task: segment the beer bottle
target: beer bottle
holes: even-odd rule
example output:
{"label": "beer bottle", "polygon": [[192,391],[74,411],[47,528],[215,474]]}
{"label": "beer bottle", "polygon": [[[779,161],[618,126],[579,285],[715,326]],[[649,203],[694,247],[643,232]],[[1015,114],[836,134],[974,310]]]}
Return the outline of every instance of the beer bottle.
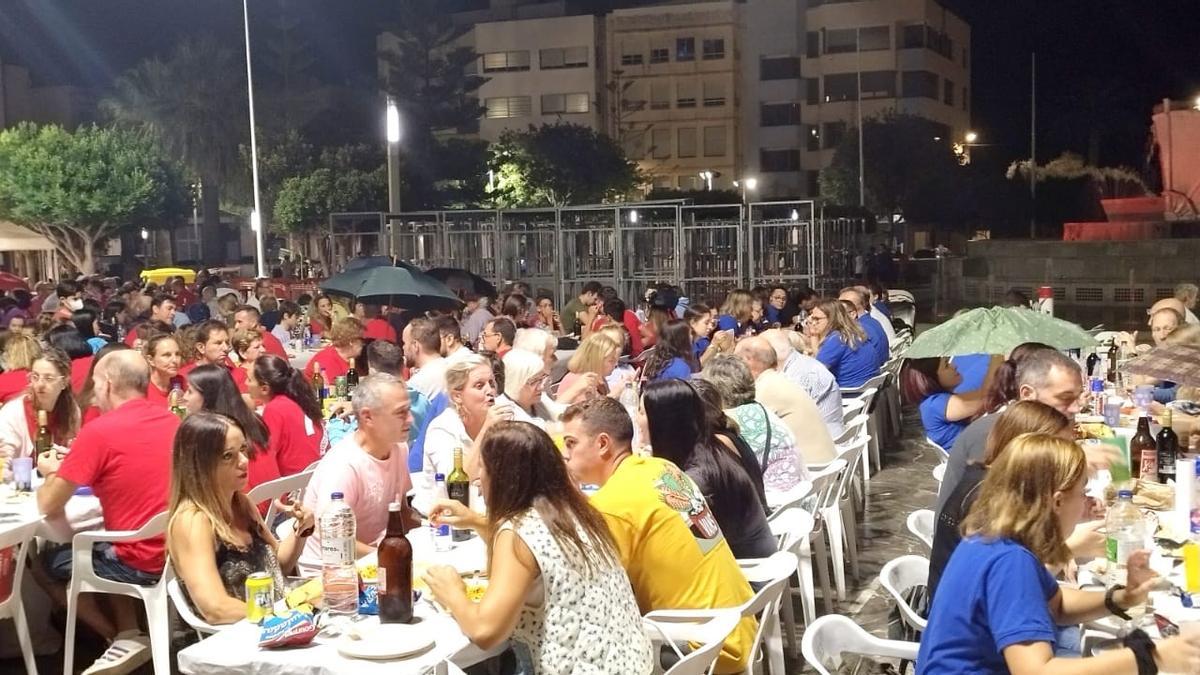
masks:
{"label": "beer bottle", "polygon": [[359,377],[356,369],[355,358],[351,357],[349,360],[349,368],[346,375],[346,387],[348,393],[353,391],[357,386],[359,381]]}
{"label": "beer bottle", "polygon": [[1159,482],[1165,484],[1171,479],[1175,479],[1175,471],[1176,461],[1179,455],[1179,439],[1172,427],[1172,412],[1170,408],[1166,408],[1160,418],[1162,427],[1156,439]]}
{"label": "beer bottle", "polygon": [[378,603],[379,619],[381,623],[411,623],[413,619],[413,595],[412,586],[413,564],[413,549],[407,538],[403,503],[396,501],[389,504],[386,534],[378,546]]}
{"label": "beer bottle", "polygon": [[326,385],[324,377],[321,372],[321,368],[319,363],[315,363],[313,368],[312,383],[319,402],[323,405],[326,394],[325,389]]}
{"label": "beer bottle", "polygon": [[[463,448],[455,448],[453,452],[453,469],[446,479],[446,486],[448,497],[459,502],[469,509],[470,505],[470,483],[469,478],[463,468]],[[456,542],[464,541],[470,538],[470,530],[466,529],[452,528],[452,540]]]}
{"label": "beer bottle", "polygon": [[37,419],[38,429],[35,441],[35,447],[36,455],[40,455],[53,449],[52,435],[48,427],[48,415],[46,410],[39,410],[37,413]]}
{"label": "beer bottle", "polygon": [[1134,478],[1142,478],[1153,481],[1157,479],[1157,448],[1155,440],[1150,431],[1150,418],[1146,416],[1141,416],[1138,422],[1137,431],[1129,443],[1131,473]]}
{"label": "beer bottle", "polygon": [[182,420],[187,416],[187,411],[182,402],[182,390],[180,385],[176,382],[172,387],[168,398],[169,408],[172,413]]}
{"label": "beer bottle", "polygon": [[[1108,351],[1108,365],[1107,380],[1112,383],[1117,384],[1118,362],[1118,358],[1119,354],[1118,350],[1117,341],[1114,339]],[[1137,459],[1132,459],[1132,463],[1136,463]]]}

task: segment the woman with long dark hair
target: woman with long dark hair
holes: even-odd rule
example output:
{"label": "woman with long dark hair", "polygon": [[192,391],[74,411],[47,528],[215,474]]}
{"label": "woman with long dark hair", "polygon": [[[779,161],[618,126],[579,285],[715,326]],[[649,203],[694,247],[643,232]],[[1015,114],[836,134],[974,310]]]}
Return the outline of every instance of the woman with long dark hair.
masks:
{"label": "woman with long dark hair", "polygon": [[708,428],[704,404],[695,388],[687,381],[669,379],[649,383],[645,386],[638,414],[648,433],[653,455],[671,461],[691,477],[700,489],[712,510],[736,558],[742,559],[768,557],[776,551],[777,544],[766,522],[765,514],[753,483],[738,459],[717,440]]}
{"label": "woman with long dark hair", "polygon": [[[434,598],[446,608],[473,643],[487,649],[511,637],[528,647],[534,672],[648,673],[652,670],[651,646],[642,627],[639,609],[607,524],[570,478],[559,451],[546,433],[525,422],[498,422],[479,443],[478,481],[488,507],[486,516],[478,515],[456,501],[438,501],[432,512],[433,523],[474,528],[488,544],[490,585],[478,604],[468,599],[460,573],[449,566],[433,566],[424,577]],[[587,639],[581,639],[580,626],[587,626]]]}
{"label": "woman with long dark hair", "polygon": [[51,347],[63,351],[71,361],[71,385],[74,392],[80,393],[94,360],[94,353],[91,347],[80,333],[72,324],[60,324],[47,331],[43,337],[44,342]]}
{"label": "woman with long dark hair", "polygon": [[272,354],[265,354],[256,360],[248,384],[252,398],[263,406],[262,418],[268,429],[270,454],[274,456],[282,476],[291,475],[301,472],[321,457],[324,435],[322,409],[313,389],[301,371],[292,367],[286,360]]}
{"label": "woman with long dark hair", "polygon": [[1010,401],[1016,400],[1019,396],[1019,388],[1017,384],[1017,370],[1020,363],[1030,355],[1040,351],[1057,351],[1054,347],[1043,343],[1033,342],[1027,342],[1019,345],[1010,352],[1008,357],[996,370],[991,379],[991,383],[986,392],[983,404],[977,417],[997,412]]}
{"label": "woman with long dark hair", "polygon": [[664,324],[658,340],[646,360],[642,375],[645,381],[653,381],[665,379],[688,379],[698,368],[695,360],[691,329],[685,320],[671,319]]}
{"label": "woman with long dark hair", "polygon": [[317,336],[323,335],[331,330],[334,322],[332,299],[328,295],[320,294],[314,299],[310,316],[310,331],[312,335]]}
{"label": "woman with long dark hair", "polygon": [[[293,508],[294,523],[291,534],[279,542],[245,495],[248,485],[248,450],[252,447],[237,420],[210,412],[198,412],[186,418],[177,431],[172,453],[172,471],[166,543],[169,556],[189,604],[206,621],[213,624],[231,624],[246,617],[245,581],[250,574],[264,572],[274,579],[274,602],[282,599],[285,588],[282,575],[293,568],[304,547],[305,534],[313,525],[313,513],[297,503]],[[215,369],[213,365],[196,369]]]}
{"label": "woman with long dark hair", "polygon": [[53,443],[68,446],[80,426],[80,414],[70,386],[70,361],[61,351],[51,348],[44,351],[33,363],[28,375],[28,386],[24,393],[0,407],[0,459],[4,459],[5,473],[11,475],[11,459],[19,457],[35,457],[39,412],[46,412],[48,426]]}
{"label": "woman with long dark hair", "polygon": [[691,329],[693,346],[693,355],[697,363],[701,362],[710,344],[714,325],[712,312],[710,308],[702,303],[696,303],[690,305],[685,309],[683,319]]}
{"label": "woman with long dark hair", "polygon": [[809,342],[809,352],[831,371],[842,389],[858,387],[877,374],[880,366],[875,353],[867,344],[867,334],[841,302],[835,299],[822,299],[810,312],[807,318],[805,332]]}
{"label": "woman with long dark hair", "polygon": [[988,386],[966,394],[956,394],[953,390],[962,383],[963,377],[949,357],[934,357],[932,358],[906,359],[900,373],[901,391],[906,403],[918,406],[926,437],[947,451],[952,447],[959,434],[981,410],[984,404],[983,395]]}
{"label": "woman with long dark hair", "polygon": [[99,314],[94,310],[86,306],[81,309],[73,311],[71,318],[71,323],[91,349],[93,354],[109,342],[104,337],[99,337],[100,327],[98,322]]}
{"label": "woman with long dark hair", "polygon": [[221,366],[206,364],[193,369],[187,376],[187,386],[183,395],[183,404],[190,415],[204,411],[216,413],[237,421],[249,444],[248,456],[249,462],[248,489],[282,476],[274,454],[269,450],[267,427],[240,395],[229,371]]}

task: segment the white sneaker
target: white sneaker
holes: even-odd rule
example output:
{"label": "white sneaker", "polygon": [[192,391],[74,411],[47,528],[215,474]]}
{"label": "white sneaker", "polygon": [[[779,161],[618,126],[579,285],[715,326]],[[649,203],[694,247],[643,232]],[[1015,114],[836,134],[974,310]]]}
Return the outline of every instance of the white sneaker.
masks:
{"label": "white sneaker", "polygon": [[83,671],[83,675],[123,675],[131,672],[151,659],[148,636],[135,631],[128,631],[117,636],[107,649],[90,667]]}

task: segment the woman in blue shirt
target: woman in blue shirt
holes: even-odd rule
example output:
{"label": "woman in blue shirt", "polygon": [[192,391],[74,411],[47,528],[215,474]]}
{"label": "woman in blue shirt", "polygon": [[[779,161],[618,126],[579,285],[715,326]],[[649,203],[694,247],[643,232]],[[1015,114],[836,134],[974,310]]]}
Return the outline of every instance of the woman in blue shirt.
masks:
{"label": "woman in blue shirt", "polygon": [[822,299],[810,312],[806,321],[806,333],[809,340],[809,348],[814,357],[828,368],[842,389],[852,388],[860,386],[879,372],[879,364],[875,353],[867,343],[867,337],[863,329],[841,302],[835,299]]}
{"label": "woman in blue shirt", "polygon": [[658,341],[645,362],[642,375],[644,382],[671,379],[688,380],[697,369],[693,354],[692,331],[685,320],[672,319],[663,324]]}
{"label": "woman in blue shirt", "polygon": [[754,297],[751,292],[743,289],[736,289],[729,293],[720,309],[720,314],[717,319],[717,330],[722,331],[730,330],[734,332],[735,338],[752,331],[752,316],[754,308]]}
{"label": "woman in blue shirt", "polygon": [[954,390],[962,383],[963,379],[951,359],[944,357],[936,358],[906,359],[900,374],[901,390],[906,403],[918,405],[926,436],[947,451],[951,448],[959,434],[982,409],[984,401],[984,394],[989,386],[988,381],[980,388],[967,394],[954,394]]}
{"label": "woman in blue shirt", "polygon": [[1086,505],[1087,460],[1082,449],[1073,442],[1045,434],[1024,434],[1015,438],[988,471],[978,498],[963,525],[965,537],[952,554],[935,595],[917,659],[917,675],[976,673],[1052,674],[1063,673],[1139,673],[1138,660],[1166,671],[1193,672],[1200,664],[1200,639],[1177,637],[1158,642],[1153,651],[1143,633],[1126,639],[1126,648],[1111,650],[1090,659],[1054,657],[1055,626],[1084,623],[1143,604],[1156,580],[1148,565],[1148,551],[1131,553],[1128,564],[1128,588],[1118,586],[1106,591],[1086,591],[1059,586],[1046,566],[1063,566],[1073,558],[1065,540],[1081,517]]}
{"label": "woman in blue shirt", "polygon": [[698,364],[711,343],[711,336],[713,328],[713,317],[711,309],[702,303],[696,303],[689,306],[684,313],[684,320],[690,328],[693,346],[693,356]]}

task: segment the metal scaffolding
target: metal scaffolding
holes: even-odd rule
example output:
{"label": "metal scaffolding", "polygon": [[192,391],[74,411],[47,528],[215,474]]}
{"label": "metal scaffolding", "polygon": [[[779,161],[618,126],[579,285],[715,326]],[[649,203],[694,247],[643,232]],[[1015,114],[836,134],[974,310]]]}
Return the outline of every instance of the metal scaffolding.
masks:
{"label": "metal scaffolding", "polygon": [[577,294],[584,283],[592,280],[615,287],[628,302],[641,298],[648,288],[661,281],[680,285],[687,296],[697,301],[718,302],[731,289],[779,282],[790,286],[833,287],[849,276],[853,253],[865,245],[866,221],[851,219],[821,219],[813,201],[757,202],[748,204],[693,205],[678,200],[559,208],[334,214],[330,219],[327,255],[333,271],[358,254],[389,254],[423,267],[458,267],[474,272],[503,288],[506,282],[523,280],[534,289],[551,291],[559,301]]}

